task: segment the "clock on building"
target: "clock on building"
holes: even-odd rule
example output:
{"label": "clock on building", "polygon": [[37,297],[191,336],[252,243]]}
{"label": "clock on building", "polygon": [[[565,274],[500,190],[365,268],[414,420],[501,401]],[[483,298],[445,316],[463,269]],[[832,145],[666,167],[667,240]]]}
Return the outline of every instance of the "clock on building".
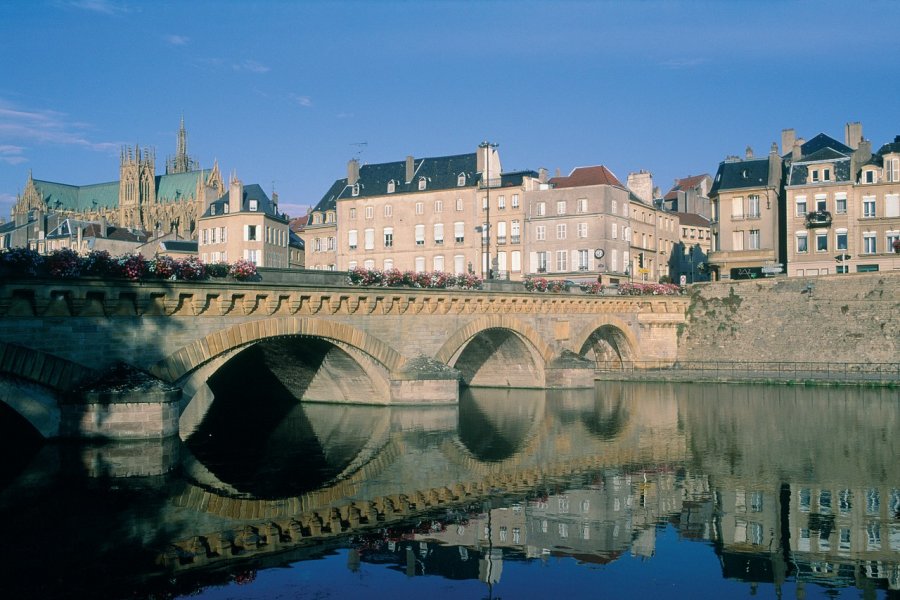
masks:
{"label": "clock on building", "polygon": [[604,257],[605,253],[603,249],[598,248],[594,251],[594,255],[596,259],[601,259]]}

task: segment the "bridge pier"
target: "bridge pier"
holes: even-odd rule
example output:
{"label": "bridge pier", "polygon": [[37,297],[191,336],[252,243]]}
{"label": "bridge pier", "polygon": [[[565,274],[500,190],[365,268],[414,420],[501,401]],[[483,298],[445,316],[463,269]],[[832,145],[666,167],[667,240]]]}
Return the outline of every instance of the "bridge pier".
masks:
{"label": "bridge pier", "polygon": [[395,405],[432,404],[457,404],[459,399],[459,383],[460,375],[458,371],[440,362],[425,356],[420,356],[407,361],[399,371],[392,374],[390,378],[390,404]]}
{"label": "bridge pier", "polygon": [[547,389],[563,389],[594,388],[595,363],[569,350],[563,350],[560,355],[551,361],[545,368],[545,384]]}

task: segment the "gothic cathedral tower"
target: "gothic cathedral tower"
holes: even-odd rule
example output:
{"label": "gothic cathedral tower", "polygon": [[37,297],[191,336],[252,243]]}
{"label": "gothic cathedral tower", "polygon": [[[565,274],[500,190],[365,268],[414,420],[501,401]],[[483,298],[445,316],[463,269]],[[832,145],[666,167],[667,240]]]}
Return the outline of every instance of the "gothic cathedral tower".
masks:
{"label": "gothic cathedral tower", "polygon": [[122,148],[120,160],[120,181],[118,215],[119,225],[125,227],[146,229],[149,221],[149,210],[156,202],[155,159],[155,152],[150,149],[142,150],[136,146],[133,150],[129,148]]}

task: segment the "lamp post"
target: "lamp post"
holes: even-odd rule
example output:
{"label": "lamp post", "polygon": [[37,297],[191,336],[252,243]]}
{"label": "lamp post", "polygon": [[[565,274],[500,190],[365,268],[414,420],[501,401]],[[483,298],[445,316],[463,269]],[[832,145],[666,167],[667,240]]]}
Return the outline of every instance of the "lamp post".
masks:
{"label": "lamp post", "polygon": [[491,227],[490,222],[490,189],[491,183],[490,174],[491,150],[497,148],[499,144],[484,141],[478,146],[485,152],[485,168],[486,174],[485,178],[486,186],[486,213],[485,217],[486,237],[486,275],[483,269],[483,274],[485,279],[492,279],[491,247],[490,246]]}

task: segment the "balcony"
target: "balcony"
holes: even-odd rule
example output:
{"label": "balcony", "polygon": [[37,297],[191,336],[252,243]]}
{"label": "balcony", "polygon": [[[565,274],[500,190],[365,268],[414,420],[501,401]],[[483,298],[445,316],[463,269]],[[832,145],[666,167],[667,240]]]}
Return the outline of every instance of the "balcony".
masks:
{"label": "balcony", "polygon": [[830,212],[822,210],[810,212],[806,214],[806,228],[815,228],[830,227],[832,224],[832,216]]}

